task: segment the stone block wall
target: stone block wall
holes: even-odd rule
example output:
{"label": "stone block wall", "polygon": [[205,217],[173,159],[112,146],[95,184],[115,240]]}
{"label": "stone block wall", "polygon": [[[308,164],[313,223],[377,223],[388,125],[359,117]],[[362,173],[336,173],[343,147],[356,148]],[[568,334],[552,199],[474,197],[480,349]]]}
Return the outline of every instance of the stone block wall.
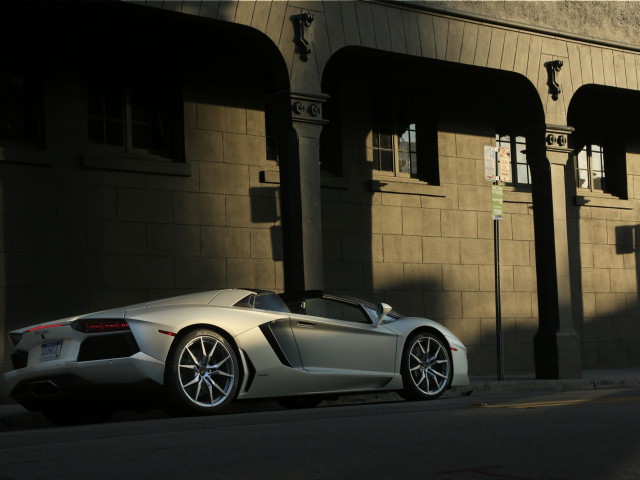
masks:
{"label": "stone block wall", "polygon": [[[247,72],[233,68],[221,84],[220,76],[201,64],[185,69],[182,88],[184,123],[184,153],[171,162],[165,159],[144,159],[125,153],[103,153],[97,163],[87,140],[85,87],[81,69],[53,69],[45,87],[45,139],[42,150],[10,148],[0,149],[0,287],[3,307],[0,311],[0,371],[4,371],[9,349],[6,333],[15,328],[58,318],[201,290],[241,286],[283,290],[282,243],[278,186],[261,184],[260,172],[278,163],[266,160],[264,87],[258,83],[237,87]],[[75,53],[62,38],[51,41],[50,49]]]}
{"label": "stone block wall", "polygon": [[[398,183],[398,192],[371,192],[369,180],[376,177],[361,140],[362,136],[344,136],[343,165],[349,180],[347,189],[323,188],[323,216],[326,288],[344,291],[376,301],[385,301],[404,314],[432,318],[450,328],[469,348],[471,374],[493,374],[496,370],[495,276],[494,263],[493,221],[491,215],[491,184],[484,180],[484,145],[495,145],[495,135],[472,133],[448,125],[438,133],[438,158],[441,183],[435,195],[403,193],[402,183]],[[537,298],[531,194],[514,191],[512,187],[505,187],[505,215],[500,224],[502,319],[505,338],[505,366],[509,372],[531,371],[533,367],[533,337],[537,329]],[[350,119],[348,128],[352,132],[362,132],[366,128]],[[352,113],[363,110],[355,98]]]}
{"label": "stone block wall", "polygon": [[572,298],[576,329],[581,334],[583,368],[612,368],[633,366],[640,364],[640,311],[639,290],[640,276],[638,272],[640,249],[640,212],[638,205],[639,193],[635,187],[640,173],[640,156],[634,140],[627,143],[626,162],[627,170],[628,200],[615,197],[592,197],[576,202],[576,195],[568,195],[569,235],[572,270]]}

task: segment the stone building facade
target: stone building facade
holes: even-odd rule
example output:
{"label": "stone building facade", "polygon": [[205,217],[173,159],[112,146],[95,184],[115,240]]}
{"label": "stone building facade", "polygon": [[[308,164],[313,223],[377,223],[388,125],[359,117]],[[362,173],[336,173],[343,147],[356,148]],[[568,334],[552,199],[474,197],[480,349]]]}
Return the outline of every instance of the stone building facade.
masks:
{"label": "stone building facade", "polygon": [[[185,1],[136,1],[103,4],[49,2],[32,9],[17,2],[0,4],[3,18],[13,19],[2,32],[0,76],[0,335],[22,325],[199,290],[243,286],[276,290],[325,288],[388,303],[405,314],[431,317],[447,326],[469,346],[470,374],[488,374],[496,371],[496,325],[491,184],[484,179],[484,146],[510,145],[512,154],[512,181],[504,184],[504,218],[500,223],[501,304],[507,373],[534,372],[541,378],[577,378],[583,369],[640,366],[640,259],[640,141],[636,108],[640,103],[640,7],[631,2]],[[0,345],[0,358],[9,366],[7,341]]]}

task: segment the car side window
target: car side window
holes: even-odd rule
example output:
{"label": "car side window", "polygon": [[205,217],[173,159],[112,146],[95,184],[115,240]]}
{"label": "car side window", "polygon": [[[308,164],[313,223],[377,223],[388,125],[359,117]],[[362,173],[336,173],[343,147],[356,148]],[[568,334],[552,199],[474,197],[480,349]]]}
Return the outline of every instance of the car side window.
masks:
{"label": "car side window", "polygon": [[301,306],[293,313],[299,313],[331,319],[334,319],[360,323],[370,324],[371,320],[365,312],[357,305],[324,298],[311,298],[295,304]]}
{"label": "car side window", "polygon": [[289,313],[289,310],[280,297],[274,294],[267,294],[265,295],[258,295],[255,300],[254,304],[254,308],[258,309],[288,313]]}

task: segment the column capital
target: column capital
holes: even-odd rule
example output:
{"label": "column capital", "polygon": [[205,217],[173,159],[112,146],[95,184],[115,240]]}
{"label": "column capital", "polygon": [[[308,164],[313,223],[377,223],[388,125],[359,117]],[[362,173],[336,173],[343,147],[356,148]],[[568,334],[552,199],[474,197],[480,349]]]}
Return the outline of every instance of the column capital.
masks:
{"label": "column capital", "polygon": [[313,124],[318,125],[324,125],[329,122],[323,118],[323,106],[329,98],[327,94],[317,93],[296,92],[294,91],[284,90],[275,93],[267,97],[267,102],[271,107],[274,121],[278,123],[283,122],[296,122]]}
{"label": "column capital", "polygon": [[543,125],[533,126],[526,130],[527,142],[527,156],[533,158],[540,158],[542,153],[550,164],[555,164],[565,166],[569,158],[571,151],[569,147],[568,137],[573,133],[575,129],[569,126],[550,124],[541,124]]}

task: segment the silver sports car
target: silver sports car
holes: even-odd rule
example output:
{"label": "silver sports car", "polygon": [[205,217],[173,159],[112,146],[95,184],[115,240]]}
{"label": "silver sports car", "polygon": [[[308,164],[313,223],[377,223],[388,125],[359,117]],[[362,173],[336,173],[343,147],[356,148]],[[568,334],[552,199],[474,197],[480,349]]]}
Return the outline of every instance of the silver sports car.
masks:
{"label": "silver sports car", "polygon": [[436,322],[427,319],[403,317],[383,303],[376,305],[357,299],[318,291],[279,294],[255,289],[226,289],[192,294],[79,316],[19,329],[8,333],[15,352],[11,356],[14,369],[4,375],[11,396],[28,409],[41,412],[55,424],[69,424],[105,420],[116,410],[162,406],[177,414],[212,414],[235,400],[276,397],[287,407],[313,406],[326,397],[355,392],[374,391],[397,391],[408,399],[435,399],[451,386],[468,384],[466,348],[454,334]]}

